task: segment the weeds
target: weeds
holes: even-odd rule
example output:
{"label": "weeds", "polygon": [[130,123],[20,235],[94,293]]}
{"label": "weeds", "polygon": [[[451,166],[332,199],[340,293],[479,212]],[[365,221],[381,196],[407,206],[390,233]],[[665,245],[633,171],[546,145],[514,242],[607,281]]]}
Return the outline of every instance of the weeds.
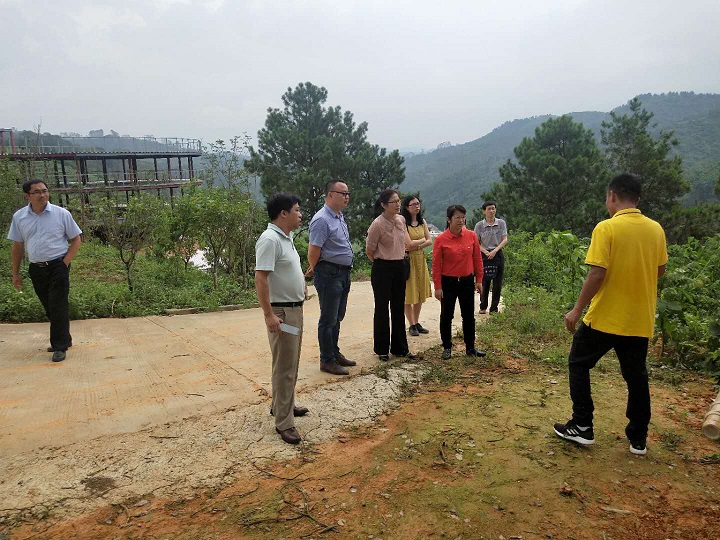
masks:
{"label": "weeds", "polygon": [[684,436],[677,433],[671,430],[666,430],[661,433],[660,437],[660,441],[667,450],[673,451],[677,451],[678,445],[684,440]]}

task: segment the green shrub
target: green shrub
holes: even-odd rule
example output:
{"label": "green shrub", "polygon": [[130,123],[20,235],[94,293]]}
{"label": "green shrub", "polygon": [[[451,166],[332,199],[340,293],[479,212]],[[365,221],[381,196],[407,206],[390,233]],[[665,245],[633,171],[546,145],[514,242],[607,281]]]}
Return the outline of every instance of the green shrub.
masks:
{"label": "green shrub", "polygon": [[[82,246],[72,265],[69,305],[71,319],[138,316],[164,313],[165,309],[194,307],[208,309],[230,304],[241,304],[248,305],[256,301],[254,289],[244,290],[239,282],[226,274],[219,274],[217,289],[213,285],[212,275],[193,267],[185,271],[183,261],[176,257],[160,258],[155,255],[140,255],[136,262],[134,289],[132,293],[128,288],[123,266],[115,251],[97,241],[86,241]],[[6,322],[29,322],[46,320],[43,308],[33,291],[26,264],[21,267],[25,291],[21,294],[13,288],[10,278],[10,243],[0,248],[0,271],[7,277],[0,285],[0,320]]]}

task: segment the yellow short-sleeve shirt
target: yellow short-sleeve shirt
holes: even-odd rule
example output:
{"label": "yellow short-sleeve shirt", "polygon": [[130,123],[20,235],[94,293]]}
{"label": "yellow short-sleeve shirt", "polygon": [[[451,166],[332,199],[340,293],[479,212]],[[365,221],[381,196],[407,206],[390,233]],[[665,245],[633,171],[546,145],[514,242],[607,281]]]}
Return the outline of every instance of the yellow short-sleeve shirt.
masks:
{"label": "yellow short-sleeve shirt", "polygon": [[606,268],[606,273],[603,283],[593,299],[583,321],[594,329],[608,333],[627,336],[652,337],[654,328],[657,293],[658,268],[668,261],[665,233],[658,223],[646,217],[636,207],[618,211],[614,216],[597,224],[592,234],[592,240],[585,260],[586,264]]}

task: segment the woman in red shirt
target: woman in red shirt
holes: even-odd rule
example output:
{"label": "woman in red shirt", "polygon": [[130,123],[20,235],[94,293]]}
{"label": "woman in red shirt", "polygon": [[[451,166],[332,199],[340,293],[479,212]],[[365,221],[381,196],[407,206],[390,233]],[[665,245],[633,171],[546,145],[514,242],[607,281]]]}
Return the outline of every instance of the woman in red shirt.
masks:
{"label": "woman in red shirt", "polygon": [[483,265],[479,242],[475,233],[465,228],[466,210],[462,205],[452,205],[447,208],[447,229],[436,238],[433,248],[433,260],[432,265],[435,296],[441,302],[440,331],[443,348],[442,359],[451,358],[452,343],[451,326],[454,315],[456,299],[459,301],[466,352],[467,356],[484,357],[486,353],[475,348],[474,291],[482,292]]}

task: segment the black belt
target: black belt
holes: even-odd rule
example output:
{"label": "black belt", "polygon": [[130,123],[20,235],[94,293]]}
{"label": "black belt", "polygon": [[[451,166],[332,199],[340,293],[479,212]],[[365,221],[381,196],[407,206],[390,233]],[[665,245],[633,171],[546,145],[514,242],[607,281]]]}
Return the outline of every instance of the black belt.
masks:
{"label": "black belt", "polygon": [[317,264],[321,264],[321,263],[330,265],[339,269],[348,270],[348,271],[353,267],[351,266],[343,265],[323,260],[322,260],[317,263]]}
{"label": "black belt", "polygon": [[59,261],[62,261],[64,258],[64,254],[63,256],[53,260],[40,262],[31,262],[30,265],[32,265],[40,267],[46,267],[50,265]]}
{"label": "black belt", "polygon": [[271,302],[271,306],[274,307],[302,307],[304,303],[304,301],[300,301],[298,302]]}
{"label": "black belt", "polygon": [[463,281],[472,280],[474,279],[474,274],[470,274],[470,275],[460,277],[443,275],[441,277],[444,279],[446,279],[459,282]]}

